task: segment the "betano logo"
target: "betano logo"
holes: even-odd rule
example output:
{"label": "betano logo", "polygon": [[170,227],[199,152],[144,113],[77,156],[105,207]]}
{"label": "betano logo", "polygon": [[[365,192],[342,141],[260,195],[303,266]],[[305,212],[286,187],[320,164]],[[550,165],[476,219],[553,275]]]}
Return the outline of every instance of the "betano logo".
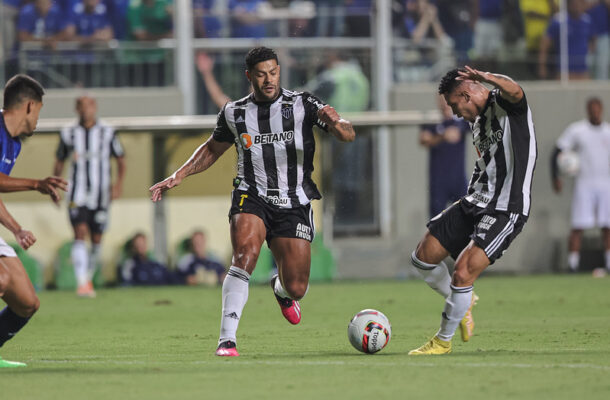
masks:
{"label": "betano logo", "polygon": [[243,148],[247,149],[251,148],[253,144],[270,144],[278,142],[291,142],[294,138],[294,131],[290,130],[291,131],[287,131],[279,133],[270,133],[251,136],[250,134],[246,133],[241,134],[240,136]]}

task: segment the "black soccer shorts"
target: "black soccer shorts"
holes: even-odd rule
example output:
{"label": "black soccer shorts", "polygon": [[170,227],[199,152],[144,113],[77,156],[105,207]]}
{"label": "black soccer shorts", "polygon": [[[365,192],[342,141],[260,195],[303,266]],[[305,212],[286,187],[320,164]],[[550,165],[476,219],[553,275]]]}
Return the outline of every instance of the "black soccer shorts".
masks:
{"label": "black soccer shorts", "polygon": [[72,226],[75,226],[81,223],[86,223],[91,233],[103,233],[107,227],[108,217],[108,210],[102,208],[93,210],[83,206],[81,207],[71,205],[69,208],[69,215]]}
{"label": "black soccer shorts", "polygon": [[451,255],[455,260],[471,240],[484,251],[492,264],[501,257],[514,239],[521,231],[528,218],[520,214],[493,210],[483,210],[461,199],[429,221],[427,225],[430,232]]}
{"label": "black soccer shorts", "polygon": [[232,204],[229,213],[229,221],[234,214],[245,213],[254,214],[263,220],[266,230],[266,239],[268,244],[275,237],[299,238],[312,242],[315,235],[315,228],[313,218],[313,211],[310,204],[293,208],[285,209],[274,206],[268,203],[262,198],[256,194],[241,190],[234,190],[232,194]]}

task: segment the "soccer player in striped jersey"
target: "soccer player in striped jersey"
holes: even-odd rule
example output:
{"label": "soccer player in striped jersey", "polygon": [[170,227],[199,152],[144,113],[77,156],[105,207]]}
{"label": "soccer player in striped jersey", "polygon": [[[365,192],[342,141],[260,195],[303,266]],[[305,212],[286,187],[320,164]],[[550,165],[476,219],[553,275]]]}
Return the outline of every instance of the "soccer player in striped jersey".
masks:
{"label": "soccer player in striped jersey", "polygon": [[[470,122],[478,158],[465,196],[428,222],[428,230],[412,255],[412,262],[429,286],[446,299],[439,331],[431,340],[420,347],[409,352],[410,355],[443,354],[451,353],[451,340],[459,325],[463,341],[469,341],[474,327],[471,310],[478,297],[473,292],[473,284],[481,272],[501,256],[520,232],[528,218],[530,209],[532,179],[537,157],[537,148],[532,115],[523,90],[516,82],[507,76],[480,71],[467,67],[451,70],[443,77],[439,86],[439,93],[444,96],[454,114]],[[456,260],[454,273],[451,278],[443,261],[449,255]],[[493,86],[491,90],[481,83]]]}
{"label": "soccer player in striped jersey", "polygon": [[[9,177],[21,149],[20,135],[31,136],[35,130],[42,105],[43,88],[37,81],[26,75],[16,75],[7,82],[4,88],[4,99],[3,108],[0,114],[0,192],[5,193],[10,192],[35,190],[43,194],[49,195],[56,204],[60,201],[58,191],[67,189],[67,182],[57,177],[51,177],[41,180]],[[39,308],[39,301],[32,284],[22,264],[12,247],[0,238],[0,297],[7,304],[0,312],[0,347],[17,334]],[[32,232],[23,229],[7,210],[0,199],[0,223],[12,232],[19,246],[26,250],[35,243],[36,239]],[[8,361],[0,358],[0,368],[25,367],[24,363]]]}
{"label": "soccer player in striped jersey", "polygon": [[[74,125],[64,128],[61,132],[56,154],[56,161],[53,168],[53,174],[58,176],[62,174],[66,160],[71,157],[71,166],[69,192],[69,215],[75,238],[71,251],[71,256],[77,282],[77,295],[81,297],[96,297],[92,281],[100,257],[102,236],[107,226],[110,202],[122,194],[122,185],[126,169],[123,150],[114,129],[97,118],[97,104],[94,98],[85,94],[76,99],[76,110],[79,119]],[[117,165],[117,177],[113,185],[111,174],[111,158],[115,158]],[[88,250],[86,242],[87,237],[92,242]]]}
{"label": "soccer player in striped jersey", "polygon": [[163,192],[178,185],[188,176],[206,170],[227,150],[234,144],[238,155],[238,163],[229,217],[233,251],[232,264],[223,283],[220,337],[216,354],[220,356],[239,356],[236,347],[236,332],[248,295],[249,278],[254,269],[262,244],[266,239],[277,263],[279,275],[273,276],[271,283],[277,301],[285,318],[292,324],[299,324],[301,317],[299,301],[307,293],[310,267],[310,244],[315,234],[310,201],[322,198],[312,178],[315,145],[313,131],[314,125],[334,135],[339,141],[354,141],[355,134],[352,124],[339,116],[335,109],[308,93],[291,91],[280,87],[280,67],[276,53],[272,49],[257,46],[246,55],[246,76],[252,86],[252,93],[237,101],[228,102],[219,113],[216,127],[211,138],[199,147],[187,162],[169,177],[151,187],[153,201],[161,200]]}

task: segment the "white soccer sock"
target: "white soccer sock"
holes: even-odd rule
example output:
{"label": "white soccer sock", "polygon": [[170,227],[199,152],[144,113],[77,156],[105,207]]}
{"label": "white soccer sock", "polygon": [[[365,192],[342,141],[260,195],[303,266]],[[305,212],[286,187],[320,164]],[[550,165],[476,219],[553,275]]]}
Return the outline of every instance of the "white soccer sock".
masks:
{"label": "white soccer sock", "polygon": [[430,287],[446,299],[450,296],[451,291],[450,287],[451,283],[451,279],[446,264],[442,261],[438,264],[428,264],[418,259],[414,251],[411,256],[412,263],[425,281]]}
{"label": "white soccer sock", "polygon": [[[292,299],[292,297],[284,288],[281,283],[281,281],[279,275],[278,275],[275,281],[273,290],[276,295],[283,298],[288,298]],[[304,298],[307,293],[309,289],[309,285],[308,285],[305,293],[303,296]]]}
{"label": "white soccer sock", "polygon": [[473,286],[463,287],[456,287],[451,284],[451,293],[446,301],[444,310],[442,314],[441,325],[437,335],[441,340],[447,341],[451,340],[460,322],[464,317],[471,303]]}
{"label": "white soccer sock", "polygon": [[93,280],[93,276],[94,276],[97,268],[101,251],[101,246],[102,245],[93,243],[91,246],[89,254],[89,259],[88,274],[89,280]]}
{"label": "white soccer sock", "polygon": [[608,271],[610,271],[610,250],[606,250],[605,253],[605,266]]}
{"label": "white soccer sock", "polygon": [[85,241],[81,240],[74,240],[71,251],[71,257],[74,268],[75,275],[77,283],[80,286],[86,284],[89,280],[88,268],[89,266],[89,256],[87,248]]}
{"label": "white soccer sock", "polygon": [[568,257],[568,264],[569,268],[573,271],[577,271],[579,267],[580,259],[580,253],[577,251],[572,251],[574,252],[569,252]]}
{"label": "white soccer sock", "polygon": [[222,288],[222,311],[219,343],[229,340],[236,342],[236,333],[243,309],[248,299],[249,283],[250,275],[244,270],[234,266],[231,266],[224,280]]}

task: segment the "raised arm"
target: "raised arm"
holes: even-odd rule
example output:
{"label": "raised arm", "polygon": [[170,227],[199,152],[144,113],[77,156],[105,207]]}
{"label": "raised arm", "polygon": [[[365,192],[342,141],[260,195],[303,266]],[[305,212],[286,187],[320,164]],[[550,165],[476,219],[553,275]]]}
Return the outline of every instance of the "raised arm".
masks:
{"label": "raised arm", "polygon": [[522,88],[512,79],[510,77],[503,75],[480,71],[465,65],[465,71],[459,71],[460,77],[456,78],[459,80],[469,80],[487,83],[492,85],[500,90],[500,96],[511,103],[518,103],[524,96]]}
{"label": "raised arm", "polygon": [[152,202],[160,201],[164,192],[180,184],[185,177],[202,172],[209,168],[226,150],[232,146],[232,143],[222,142],[216,140],[211,136],[207,141],[197,148],[191,157],[177,170],[169,177],[162,181],[150,187]]}
{"label": "raised arm", "polygon": [[330,132],[339,140],[343,142],[352,142],[355,138],[355,132],[351,122],[341,118],[333,107],[327,105],[318,110],[318,116],[321,121],[327,124]]}

